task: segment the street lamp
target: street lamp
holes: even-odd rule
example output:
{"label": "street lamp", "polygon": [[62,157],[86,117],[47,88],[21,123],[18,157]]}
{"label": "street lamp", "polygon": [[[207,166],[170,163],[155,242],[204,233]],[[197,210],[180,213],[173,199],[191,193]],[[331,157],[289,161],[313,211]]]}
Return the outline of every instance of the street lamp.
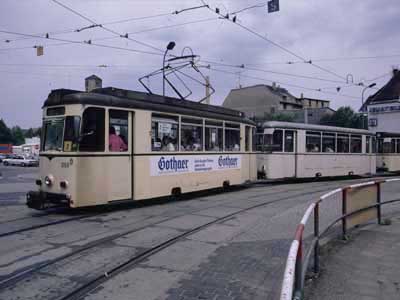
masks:
{"label": "street lamp", "polygon": [[[368,88],[372,88],[377,85],[375,84],[377,83],[373,83],[369,85],[364,88],[362,92],[362,104],[361,108],[362,110],[363,109],[364,101],[364,93]],[[363,124],[363,127],[366,129],[368,129],[368,124]],[[368,116],[368,114],[364,114],[361,110],[361,115],[364,116]],[[365,119],[364,117],[362,120]]]}
{"label": "street lamp", "polygon": [[169,50],[173,50],[176,44],[174,43],[176,42],[171,41],[167,46],[166,50],[164,54],[163,61],[163,96],[165,96],[165,61],[167,53]]}
{"label": "street lamp", "polygon": [[368,88],[372,88],[372,87],[376,86],[376,83],[374,83],[370,84],[371,85],[365,87],[362,92],[362,106],[364,103],[364,93]]}

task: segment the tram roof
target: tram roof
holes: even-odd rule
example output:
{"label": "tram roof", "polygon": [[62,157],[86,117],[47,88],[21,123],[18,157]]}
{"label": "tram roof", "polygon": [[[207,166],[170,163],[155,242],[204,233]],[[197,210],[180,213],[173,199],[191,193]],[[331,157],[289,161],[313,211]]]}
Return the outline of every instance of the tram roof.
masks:
{"label": "tram roof", "polygon": [[47,107],[74,104],[85,104],[125,108],[132,108],[156,111],[161,112],[182,114],[200,117],[205,117],[224,120],[239,122],[255,125],[253,121],[245,117],[243,113],[239,111],[218,106],[206,104],[175,98],[135,91],[107,87],[96,89],[90,92],[86,92],[74,90],[62,89],[52,90],[47,99],[44,103],[43,107]]}
{"label": "tram roof", "polygon": [[318,131],[341,132],[359,134],[369,135],[373,135],[374,133],[367,130],[361,129],[350,128],[330,126],[320,125],[309,124],[299,123],[286,122],[274,121],[263,122],[262,128],[271,128],[296,129],[313,130]]}

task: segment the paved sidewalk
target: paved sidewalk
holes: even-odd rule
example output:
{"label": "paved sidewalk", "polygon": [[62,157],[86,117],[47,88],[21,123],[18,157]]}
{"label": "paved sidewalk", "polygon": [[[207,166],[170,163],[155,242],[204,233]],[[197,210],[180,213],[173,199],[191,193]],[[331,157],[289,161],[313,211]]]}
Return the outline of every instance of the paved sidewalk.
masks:
{"label": "paved sidewalk", "polygon": [[341,241],[335,241],[323,255],[321,259],[322,267],[321,275],[315,282],[311,284],[306,292],[306,299],[319,300],[329,299],[364,300],[376,299],[389,300],[400,300],[400,214],[391,218],[392,224],[389,226],[369,225],[359,230],[355,230],[352,234],[349,241],[345,242]]}

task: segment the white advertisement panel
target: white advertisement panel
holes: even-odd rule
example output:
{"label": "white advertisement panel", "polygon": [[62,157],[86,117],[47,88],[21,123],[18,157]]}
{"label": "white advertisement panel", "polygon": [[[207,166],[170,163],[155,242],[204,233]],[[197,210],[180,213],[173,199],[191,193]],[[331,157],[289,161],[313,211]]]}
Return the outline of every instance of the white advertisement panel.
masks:
{"label": "white advertisement panel", "polygon": [[174,175],[190,173],[194,173],[234,169],[241,169],[241,155],[234,155],[223,154],[219,155],[176,155],[154,156],[150,158],[150,176]]}

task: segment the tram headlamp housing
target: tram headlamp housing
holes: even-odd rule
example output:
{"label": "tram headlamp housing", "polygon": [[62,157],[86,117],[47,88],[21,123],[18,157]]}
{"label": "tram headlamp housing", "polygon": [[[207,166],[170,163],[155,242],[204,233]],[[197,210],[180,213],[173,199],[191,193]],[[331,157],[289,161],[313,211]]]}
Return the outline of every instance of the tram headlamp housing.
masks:
{"label": "tram headlamp housing", "polygon": [[66,189],[68,186],[68,181],[65,180],[60,182],[60,187],[64,189]]}
{"label": "tram headlamp housing", "polygon": [[53,181],[52,176],[46,176],[45,179],[45,181],[44,181],[46,185],[50,187],[53,183]]}

